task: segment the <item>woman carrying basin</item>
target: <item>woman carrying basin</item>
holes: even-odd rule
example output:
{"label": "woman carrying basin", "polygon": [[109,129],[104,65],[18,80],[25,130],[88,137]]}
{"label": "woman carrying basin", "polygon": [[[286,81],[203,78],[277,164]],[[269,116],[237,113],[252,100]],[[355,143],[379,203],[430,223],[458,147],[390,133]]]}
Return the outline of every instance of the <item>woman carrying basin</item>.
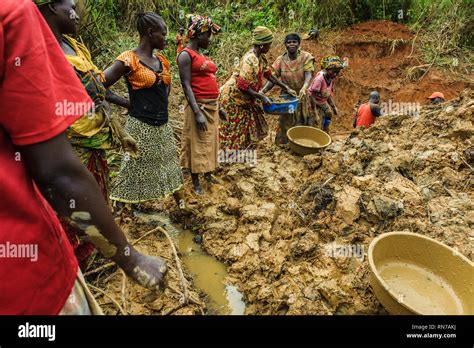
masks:
{"label": "woman carrying basin", "polygon": [[[286,36],[285,40],[286,52],[277,58],[272,66],[276,77],[280,78],[282,82],[290,88],[299,92],[298,96],[299,100],[298,109],[294,112],[280,115],[279,124],[275,141],[276,145],[283,145],[288,143],[287,132],[290,128],[296,125],[301,125],[314,126],[314,117],[307,91],[314,73],[314,58],[310,53],[300,49],[301,37],[295,33],[291,33]],[[275,84],[269,80],[261,92],[265,94],[273,88]],[[282,98],[288,97],[288,94],[282,90]]]}
{"label": "woman carrying basin", "polygon": [[266,27],[258,26],[253,32],[253,47],[244,55],[232,76],[221,89],[220,101],[227,115],[227,121],[223,122],[220,131],[221,146],[222,150],[233,149],[245,149],[266,137],[268,126],[263,114],[263,108],[257,103],[257,99],[264,104],[271,104],[270,99],[260,92],[264,84],[264,78],[279,86],[289,94],[296,95],[295,91],[274,76],[265,56],[270,50],[274,37],[273,33]]}

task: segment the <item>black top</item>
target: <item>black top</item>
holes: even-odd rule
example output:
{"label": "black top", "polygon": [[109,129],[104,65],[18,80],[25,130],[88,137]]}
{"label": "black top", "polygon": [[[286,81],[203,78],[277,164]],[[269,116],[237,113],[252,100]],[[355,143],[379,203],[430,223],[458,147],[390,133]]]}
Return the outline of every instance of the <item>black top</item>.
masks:
{"label": "black top", "polygon": [[[168,122],[168,92],[166,87],[160,79],[151,87],[142,89],[134,90],[126,78],[130,101],[130,106],[129,115],[147,124],[154,126],[162,126]],[[142,62],[139,62],[149,69],[155,72],[160,72],[154,70]]]}

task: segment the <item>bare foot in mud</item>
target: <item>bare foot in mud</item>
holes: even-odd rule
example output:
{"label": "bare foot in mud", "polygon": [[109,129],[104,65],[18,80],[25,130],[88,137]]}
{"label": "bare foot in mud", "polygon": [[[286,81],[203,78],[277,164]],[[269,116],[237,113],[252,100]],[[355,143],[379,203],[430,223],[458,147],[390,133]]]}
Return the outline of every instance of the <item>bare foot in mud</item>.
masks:
{"label": "bare foot in mud", "polygon": [[204,194],[204,192],[200,183],[199,176],[199,174],[193,174],[195,173],[191,174],[194,193],[199,196],[205,195]]}
{"label": "bare foot in mud", "polygon": [[200,184],[196,184],[198,185],[193,185],[193,189],[195,194],[199,196],[205,195],[204,194],[204,190],[202,188]]}
{"label": "bare foot in mud", "polygon": [[222,185],[222,181],[213,176],[211,173],[205,173],[204,175],[205,179],[209,186],[215,184]]}

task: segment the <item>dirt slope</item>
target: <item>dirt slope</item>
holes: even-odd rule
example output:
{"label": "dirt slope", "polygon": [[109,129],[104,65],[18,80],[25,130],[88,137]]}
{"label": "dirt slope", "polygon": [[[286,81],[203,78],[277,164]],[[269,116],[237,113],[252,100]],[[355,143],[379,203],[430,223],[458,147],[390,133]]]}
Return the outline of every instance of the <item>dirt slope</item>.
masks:
{"label": "dirt slope", "polygon": [[472,124],[474,104],[472,91],[466,91],[461,98],[443,107],[423,109],[419,118],[404,116],[386,117],[367,131],[355,131],[347,139],[334,142],[322,156],[312,155],[302,158],[296,157],[287,150],[276,150],[269,141],[262,143],[258,150],[258,165],[252,168],[244,164],[224,166],[218,174],[224,185],[214,185],[212,194],[198,201],[199,220],[196,226],[204,236],[204,247],[211,254],[230,265],[229,281],[237,285],[246,298],[248,314],[370,314],[384,312],[369,288],[367,259],[332,257],[327,251],[332,244],[361,247],[367,253],[369,243],[375,236],[388,231],[406,230],[427,235],[458,249],[463,254],[472,259],[472,229],[474,222],[474,209],[472,177],[474,128]]}
{"label": "dirt slope", "polygon": [[[464,89],[473,86],[473,76],[463,78],[463,80],[449,72],[441,72],[431,68],[422,79],[409,80],[407,75],[411,68],[425,64],[419,58],[418,45],[412,45],[414,35],[405,25],[387,21],[377,21],[358,24],[338,33],[331,32],[321,38],[321,44],[310,41],[303,41],[302,48],[310,52],[315,56],[318,63],[324,55],[336,53],[340,56],[349,58],[349,68],[344,71],[336,83],[335,98],[339,107],[342,112],[341,116],[335,119],[334,127],[339,132],[351,129],[354,106],[360,101],[365,103],[371,90],[378,90],[381,94],[382,101],[391,99],[395,102],[417,102],[423,105],[427,103],[426,99],[433,91],[440,91],[444,93],[447,100],[454,98]],[[420,78],[423,74],[423,70],[414,69],[413,78]]]}

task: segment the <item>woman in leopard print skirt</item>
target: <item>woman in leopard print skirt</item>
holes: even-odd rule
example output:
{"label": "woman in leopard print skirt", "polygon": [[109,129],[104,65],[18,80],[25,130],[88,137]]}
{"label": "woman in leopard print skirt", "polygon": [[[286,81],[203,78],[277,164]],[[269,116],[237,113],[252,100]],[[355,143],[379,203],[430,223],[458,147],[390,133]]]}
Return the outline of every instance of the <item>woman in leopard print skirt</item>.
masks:
{"label": "woman in leopard print skirt", "polygon": [[122,53],[111,66],[104,72],[107,86],[116,83],[121,77],[125,77],[130,97],[129,116],[125,128],[130,135],[137,141],[139,152],[137,157],[125,156],[122,161],[121,168],[111,195],[112,200],[128,203],[138,203],[163,198],[173,193],[180,208],[184,208],[184,202],[181,191],[183,184],[183,177],[178,160],[178,151],[171,127],[168,122],[168,97],[171,81],[171,77],[168,60],[159,53],[154,55],[152,51],[164,49],[167,32],[167,28],[164,20],[153,12],[138,14],[137,25],[140,36],[140,42],[137,48]]}

